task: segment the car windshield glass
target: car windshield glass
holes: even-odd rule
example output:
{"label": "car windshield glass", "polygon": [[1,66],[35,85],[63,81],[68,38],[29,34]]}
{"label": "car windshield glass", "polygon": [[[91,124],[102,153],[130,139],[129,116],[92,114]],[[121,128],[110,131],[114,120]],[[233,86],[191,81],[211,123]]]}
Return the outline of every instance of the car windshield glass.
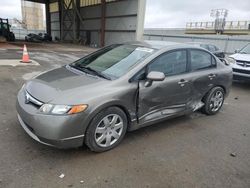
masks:
{"label": "car windshield glass", "polygon": [[132,45],[113,45],[96,52],[77,61],[71,64],[71,66],[72,66],[83,71],[89,72],[89,73],[108,78],[112,79],[116,79],[122,76],[130,70],[134,66],[138,63],[143,61],[146,58],[151,55],[154,51],[154,49]]}
{"label": "car windshield glass", "polygon": [[250,44],[249,44],[246,46],[241,50],[240,49],[240,53],[249,54],[250,54]]}

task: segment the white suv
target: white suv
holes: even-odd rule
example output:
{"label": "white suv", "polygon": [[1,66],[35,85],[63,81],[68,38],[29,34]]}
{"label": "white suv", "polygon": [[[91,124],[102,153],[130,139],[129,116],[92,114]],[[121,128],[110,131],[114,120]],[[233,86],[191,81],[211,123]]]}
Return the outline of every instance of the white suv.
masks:
{"label": "white suv", "polygon": [[236,51],[236,53],[230,56],[229,57],[233,71],[233,76],[235,80],[250,80],[250,43],[248,44],[240,50],[238,51]]}

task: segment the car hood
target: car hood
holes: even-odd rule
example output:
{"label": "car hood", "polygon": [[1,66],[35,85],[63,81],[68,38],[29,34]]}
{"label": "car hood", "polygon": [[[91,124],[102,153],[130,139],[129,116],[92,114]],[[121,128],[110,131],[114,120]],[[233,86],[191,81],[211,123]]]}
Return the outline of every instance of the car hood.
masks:
{"label": "car hood", "polygon": [[250,54],[243,54],[238,53],[234,54],[228,57],[234,58],[235,60],[244,61],[250,61]]}
{"label": "car hood", "polygon": [[93,97],[97,92],[97,87],[100,93],[101,87],[106,87],[104,86],[112,81],[105,80],[101,78],[80,72],[74,69],[72,69],[66,66],[67,67],[63,67],[49,71],[38,76],[35,79],[28,81],[25,87],[28,93],[29,93],[34,97],[39,100],[45,103],[66,104],[71,104],[78,103],[76,100],[77,96],[81,96],[81,98],[85,98]]}

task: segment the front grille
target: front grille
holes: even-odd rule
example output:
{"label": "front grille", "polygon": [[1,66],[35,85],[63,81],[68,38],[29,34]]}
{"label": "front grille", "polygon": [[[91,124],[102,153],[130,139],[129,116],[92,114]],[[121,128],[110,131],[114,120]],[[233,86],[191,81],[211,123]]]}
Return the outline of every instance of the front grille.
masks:
{"label": "front grille", "polygon": [[31,104],[37,107],[41,107],[43,104],[43,103],[32,96],[26,91],[25,92],[25,103],[27,104]]}
{"label": "front grille", "polygon": [[242,61],[238,60],[237,59],[236,64],[243,67],[250,67],[250,62],[248,61]]}
{"label": "front grille", "polygon": [[233,72],[241,73],[246,74],[250,74],[250,70],[246,70],[238,69],[233,68]]}

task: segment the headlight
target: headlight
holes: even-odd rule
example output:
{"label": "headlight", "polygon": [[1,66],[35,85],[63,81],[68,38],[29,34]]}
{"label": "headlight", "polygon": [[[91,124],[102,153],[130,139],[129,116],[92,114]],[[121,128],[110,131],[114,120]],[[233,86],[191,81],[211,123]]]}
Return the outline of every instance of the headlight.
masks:
{"label": "headlight", "polygon": [[45,114],[49,114],[51,110],[53,107],[53,105],[51,104],[43,104],[40,108],[39,110],[40,112]]}
{"label": "headlight", "polygon": [[74,114],[82,112],[86,110],[87,109],[87,105],[72,105],[74,106],[68,105],[59,105],[47,104],[43,104],[40,108],[40,110],[39,108],[40,113],[47,114],[64,115],[62,114]]}
{"label": "headlight", "polygon": [[53,114],[64,114],[69,111],[71,107],[66,105],[55,105],[52,111],[50,112]]}
{"label": "headlight", "polygon": [[227,63],[230,64],[235,64],[236,62],[234,58],[228,57],[230,58],[226,58]]}

